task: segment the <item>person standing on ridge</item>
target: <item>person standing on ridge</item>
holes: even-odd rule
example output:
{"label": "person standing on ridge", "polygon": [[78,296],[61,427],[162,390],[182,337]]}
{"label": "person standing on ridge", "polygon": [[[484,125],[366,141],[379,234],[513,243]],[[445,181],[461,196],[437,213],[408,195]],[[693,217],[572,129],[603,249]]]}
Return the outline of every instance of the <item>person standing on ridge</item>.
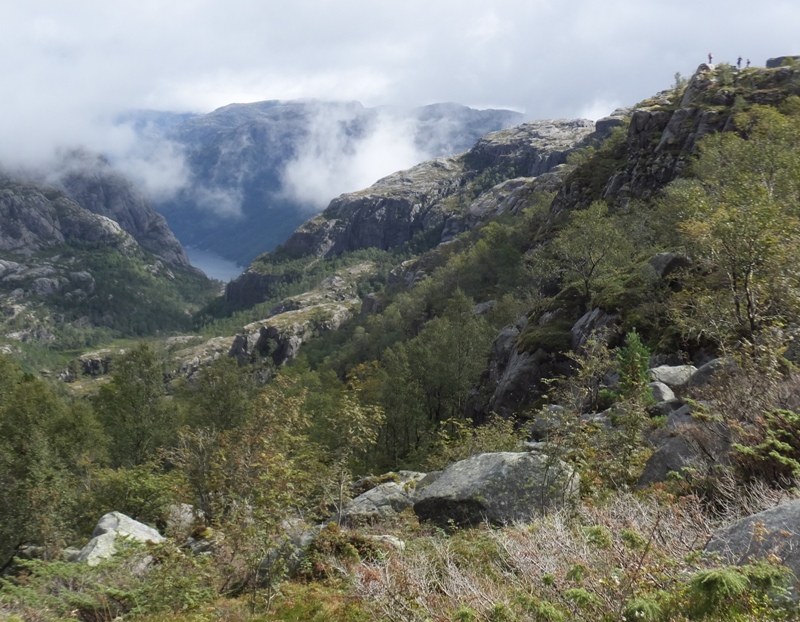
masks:
{"label": "person standing on ridge", "polygon": [[751,63],[750,59],[747,59],[746,62],[746,68],[749,68]]}
{"label": "person standing on ridge", "polygon": [[710,54],[709,52],[708,57],[708,64],[712,64],[713,57],[711,52]]}
{"label": "person standing on ridge", "polygon": [[740,55],[737,60],[737,69],[741,69],[742,58]]}

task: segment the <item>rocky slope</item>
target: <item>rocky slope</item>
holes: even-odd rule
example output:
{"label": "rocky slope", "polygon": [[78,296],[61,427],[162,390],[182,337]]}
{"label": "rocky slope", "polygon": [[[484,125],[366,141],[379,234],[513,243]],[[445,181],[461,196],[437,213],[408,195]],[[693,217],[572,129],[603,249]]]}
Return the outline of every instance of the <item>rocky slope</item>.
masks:
{"label": "rocky slope", "polygon": [[594,123],[583,120],[555,120],[528,123],[485,135],[472,149],[462,156],[430,161],[384,178],[366,190],[343,195],[333,200],[324,213],[300,226],[281,248],[290,256],[331,256],[362,248],[390,249],[408,242],[416,235],[430,232],[443,225],[446,219],[464,212],[464,201],[445,201],[479,174],[490,171],[509,177],[534,177],[548,172],[566,161],[566,156],[590,137],[595,131]]}
{"label": "rocky slope", "polygon": [[114,220],[88,211],[59,191],[44,186],[0,176],[0,250],[26,256],[68,241],[81,241],[104,244],[127,253],[136,245]]}

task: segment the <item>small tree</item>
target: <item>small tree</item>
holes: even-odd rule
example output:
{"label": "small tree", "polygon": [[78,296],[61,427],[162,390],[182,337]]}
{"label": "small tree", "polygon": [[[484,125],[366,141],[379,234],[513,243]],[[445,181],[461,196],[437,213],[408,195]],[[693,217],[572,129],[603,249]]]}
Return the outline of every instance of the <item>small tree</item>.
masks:
{"label": "small tree", "polygon": [[700,154],[693,168],[694,178],[673,183],[666,192],[666,206],[680,216],[678,227],[689,249],[707,268],[676,297],[675,313],[679,322],[691,337],[710,332],[718,340],[744,337],[752,341],[754,334],[767,327],[796,319],[800,310],[800,278],[795,259],[800,243],[800,212],[797,201],[800,191],[800,116],[783,116],[772,107],[755,106],[750,110],[735,117],[739,133],[723,132],[704,138],[699,146]]}
{"label": "small tree", "polygon": [[649,392],[649,379],[648,375],[650,351],[641,341],[635,328],[626,335],[624,344],[617,353],[617,369],[619,377],[620,396],[624,399],[632,399],[639,398]]}
{"label": "small tree", "polygon": [[598,281],[612,273],[630,259],[634,252],[631,245],[615,222],[608,214],[608,207],[603,202],[595,202],[587,209],[573,212],[568,223],[554,239],[550,248],[550,253],[560,267],[567,279],[576,280],[580,284],[587,299],[590,299]]}
{"label": "small tree", "polygon": [[174,441],[179,422],[177,407],[166,398],[163,364],[156,351],[143,342],[115,362],[110,382],[102,386],[94,401],[95,408],[111,439],[111,457],[115,466],[131,466],[143,463],[159,448],[167,445]]}

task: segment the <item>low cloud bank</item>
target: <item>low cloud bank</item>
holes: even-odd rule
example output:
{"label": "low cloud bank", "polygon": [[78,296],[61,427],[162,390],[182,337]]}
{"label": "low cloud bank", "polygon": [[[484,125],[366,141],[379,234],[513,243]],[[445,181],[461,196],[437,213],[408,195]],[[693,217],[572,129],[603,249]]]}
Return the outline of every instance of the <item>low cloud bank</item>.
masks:
{"label": "low cloud bank", "polygon": [[368,187],[381,178],[396,171],[408,168],[431,157],[416,145],[415,137],[417,129],[415,121],[395,114],[379,112],[365,118],[343,112],[321,109],[312,118],[307,136],[298,147],[296,156],[286,164],[282,174],[283,195],[310,212],[320,212],[336,196]]}

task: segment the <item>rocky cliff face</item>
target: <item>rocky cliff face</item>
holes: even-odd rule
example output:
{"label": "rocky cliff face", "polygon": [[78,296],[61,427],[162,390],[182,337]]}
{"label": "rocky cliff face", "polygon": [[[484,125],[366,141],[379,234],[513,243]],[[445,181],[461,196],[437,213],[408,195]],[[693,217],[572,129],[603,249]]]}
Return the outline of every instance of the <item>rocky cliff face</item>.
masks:
{"label": "rocky cliff face", "polygon": [[442,205],[442,201],[456,192],[463,182],[464,172],[463,164],[456,158],[430,161],[384,178],[366,190],[343,195],[334,200],[323,213],[298,228],[281,248],[292,257],[311,255],[329,257],[348,251],[372,247],[386,250],[407,243],[417,234],[425,232],[442,224],[450,206]]}
{"label": "rocky cliff face", "polygon": [[752,69],[739,72],[732,71],[728,83],[722,84],[714,66],[701,64],[683,92],[665,91],[629,110],[621,110],[614,118],[598,121],[598,127],[610,123],[619,126],[619,119],[628,115],[630,120],[626,133],[603,163],[608,170],[598,171],[597,179],[587,179],[584,171],[577,171],[565,181],[553,203],[552,212],[588,205],[593,200],[603,199],[612,204],[623,204],[633,199],[647,199],[680,175],[685,168],[699,139],[708,134],[731,129],[734,102],[740,97],[743,103],[777,105],[789,96],[800,94],[800,67],[786,66],[770,71]]}
{"label": "rocky cliff face", "polygon": [[[387,177],[365,190],[343,195],[334,200],[322,214],[300,226],[281,248],[291,256],[313,255],[326,257],[362,248],[389,249],[404,244],[420,233],[427,233],[444,225],[446,220],[462,215],[465,211],[463,200],[450,200],[481,172],[491,170],[506,176],[513,174],[530,177],[543,175],[566,161],[566,157],[594,133],[594,123],[583,120],[554,120],[528,123],[486,135],[468,152],[462,156],[430,161]],[[478,222],[486,210],[477,206],[462,222]],[[533,180],[517,182],[515,187],[533,185]],[[506,186],[506,194],[510,193],[512,186]]]}
{"label": "rocky cliff face", "polygon": [[32,183],[7,178],[0,178],[0,250],[22,255],[29,256],[41,250],[72,240],[101,243],[116,248],[122,252],[128,252],[137,245],[112,219],[88,211],[59,191]]}
{"label": "rocky cliff face", "polygon": [[134,185],[129,179],[114,171],[108,162],[103,158],[76,151],[65,160],[59,182],[68,196],[85,209],[113,220],[144,248],[170,264],[188,267],[189,261],[181,245],[172,232],[163,216],[157,213],[148,199]]}

